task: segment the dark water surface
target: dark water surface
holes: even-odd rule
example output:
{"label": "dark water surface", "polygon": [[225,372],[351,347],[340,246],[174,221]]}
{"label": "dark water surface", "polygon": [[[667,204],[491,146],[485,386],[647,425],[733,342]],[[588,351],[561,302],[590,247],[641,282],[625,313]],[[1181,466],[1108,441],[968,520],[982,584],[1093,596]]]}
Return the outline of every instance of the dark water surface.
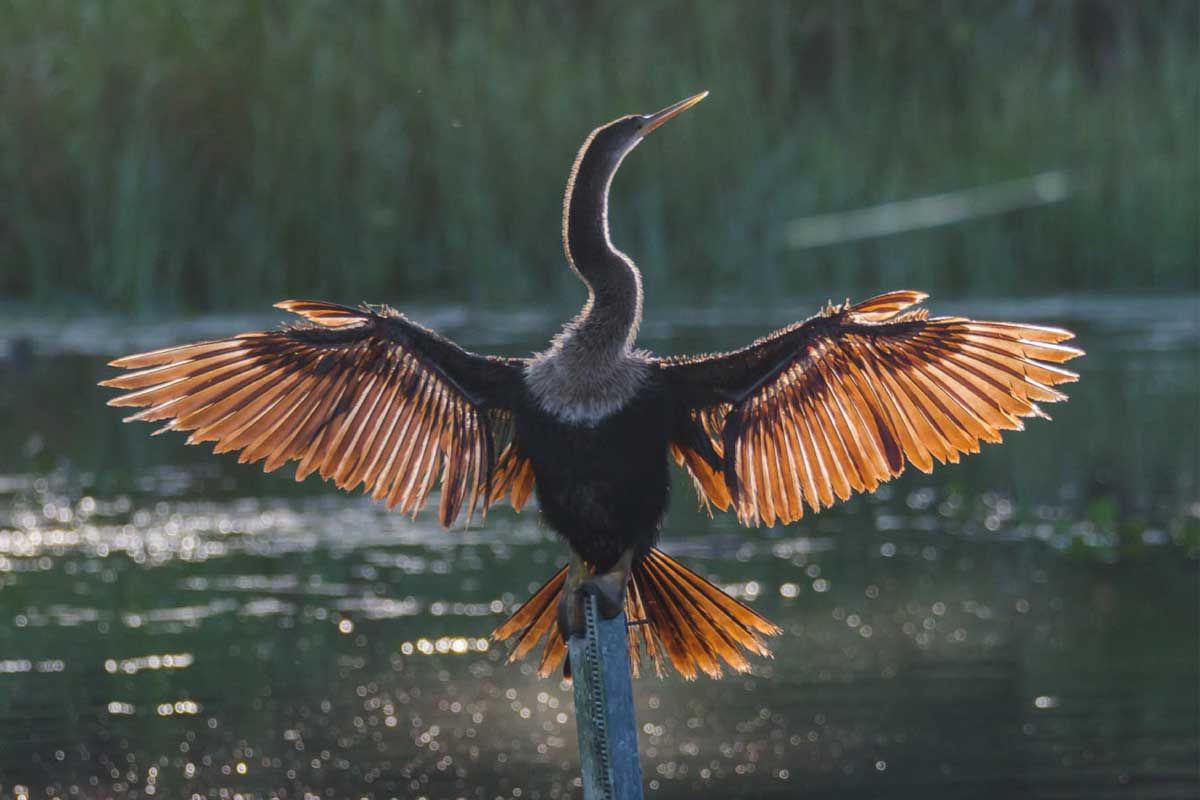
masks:
{"label": "dark water surface", "polygon": [[[485,639],[495,624],[563,559],[565,550],[538,524],[537,513],[494,509],[484,528],[445,533],[426,515],[414,522],[312,480],[298,486],[283,472],[269,477],[144,426],[123,426],[99,387],[105,356],[262,324],[228,319],[128,328],[112,320],[10,323],[0,339],[29,336],[32,347],[0,347],[0,466],[0,797],[579,798],[574,720],[568,688],[504,663],[504,648]],[[1070,401],[997,447],[928,476],[912,471],[879,492],[785,528],[741,530],[729,515],[710,520],[696,511],[691,488],[681,479],[663,535],[665,549],[748,600],[787,631],[754,674],[715,682],[643,679],[635,687],[648,797],[1026,798],[1197,797],[1200,499],[1197,489],[1198,328],[1196,299],[1148,301],[1032,302],[992,306],[988,315],[1071,325],[1088,351]],[[646,345],[665,352],[737,345],[777,321],[679,312],[648,328]],[[422,315],[465,342],[495,352],[528,352],[551,328],[545,317],[476,317],[445,311]]]}

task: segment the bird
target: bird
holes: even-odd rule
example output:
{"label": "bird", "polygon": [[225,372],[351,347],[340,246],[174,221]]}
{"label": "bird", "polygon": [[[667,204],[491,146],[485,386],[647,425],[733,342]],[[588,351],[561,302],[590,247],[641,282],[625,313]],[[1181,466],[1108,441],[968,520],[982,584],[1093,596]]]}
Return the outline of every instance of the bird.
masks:
{"label": "bird", "polygon": [[1023,418],[1047,416],[1039,404],[1067,399],[1057,386],[1079,378],[1060,364],[1083,354],[1068,329],[929,314],[921,291],[893,291],[856,303],[826,304],[818,313],[727,353],[659,357],[636,346],[644,306],[641,272],[611,240],[608,218],[610,187],[623,160],[650,134],[708,96],[703,91],[654,113],[626,115],[592,130],[576,154],[563,202],[562,239],[567,263],[586,289],[586,302],[540,352],[524,358],[474,354],[389,307],[288,299],[276,306],[300,318],[276,330],[253,332],[118,358],[110,365],[126,370],[101,384],[124,391],[108,405],[141,409],[126,419],[163,423],[159,431],[188,431],[187,444],[207,443],[271,472],[292,461],[298,481],[315,472],[345,490],[361,488],[390,509],[417,515],[438,486],[437,517],[446,529],[506,499],[519,512],[534,494],[544,522],[569,548],[569,560],[493,631],[493,640],[513,640],[508,661],[524,658],[544,641],[536,670],[550,677],[563,663],[570,637],[583,635],[583,603],[592,595],[605,619],[626,612],[632,672],[640,674],[643,657],[660,677],[672,669],[687,679],[748,671],[782,629],[659,549],[659,531],[669,503],[672,463],[689,475],[701,505],[711,513],[731,510],[743,526],[788,524],[896,478],[910,464],[926,473],[1023,427]]}

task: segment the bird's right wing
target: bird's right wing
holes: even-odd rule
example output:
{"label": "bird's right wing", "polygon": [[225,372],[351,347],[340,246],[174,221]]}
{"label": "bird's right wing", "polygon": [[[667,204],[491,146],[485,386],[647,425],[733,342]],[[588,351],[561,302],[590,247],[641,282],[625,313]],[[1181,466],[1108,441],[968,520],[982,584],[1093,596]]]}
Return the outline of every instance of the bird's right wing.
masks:
{"label": "bird's right wing", "polygon": [[167,421],[162,430],[192,431],[187,443],[215,442],[215,452],[240,451],[240,462],[265,461],[266,472],[297,460],[297,481],[316,471],[348,491],[361,484],[377,499],[414,514],[422,507],[441,472],[440,522],[449,528],[465,504],[468,514],[509,492],[518,507],[532,489],[532,473],[515,450],[510,399],[519,384],[523,360],[475,355],[389,309],[355,308],[310,301],[288,301],[277,305],[304,317],[306,322],[282,330],[251,333],[120,358],[111,365],[136,371],[106,380],[101,384],[129,391],[108,404],[144,408],[127,420]]}
{"label": "bird's right wing", "polygon": [[1077,374],[1055,366],[1083,353],[1060,343],[1073,337],[1063,329],[952,317],[930,317],[925,310],[907,310],[926,297],[918,292],[900,290],[853,305],[829,306],[818,316],[778,331],[737,352],[658,362],[680,409],[672,443],[676,458],[688,468],[704,501],[723,509],[733,505],[743,524],[790,522],[802,517],[805,504],[814,512],[856,492],[870,491],[901,473],[907,461],[928,472],[935,462],[956,462],[962,452],[978,452],[980,441],[999,442],[1001,431],[1022,429],[1021,417],[1045,416],[1037,404],[1066,399],[1054,386],[1077,379]]}

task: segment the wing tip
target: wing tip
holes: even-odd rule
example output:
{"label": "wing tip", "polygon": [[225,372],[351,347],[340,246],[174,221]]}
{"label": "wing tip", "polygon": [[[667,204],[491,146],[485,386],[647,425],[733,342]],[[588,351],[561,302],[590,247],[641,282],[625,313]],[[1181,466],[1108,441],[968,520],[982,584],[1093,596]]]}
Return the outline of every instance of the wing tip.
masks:
{"label": "wing tip", "polygon": [[273,307],[293,313],[304,318],[308,321],[326,327],[341,327],[363,323],[367,318],[369,312],[323,301],[299,300],[292,299],[274,303]]}
{"label": "wing tip", "polygon": [[[1071,360],[1086,355],[1086,351],[1078,347],[1066,345],[1059,345],[1060,348],[1064,355],[1064,361]],[[1068,334],[1067,338],[1061,341],[1066,341],[1074,338],[1074,333],[1068,331],[1064,331]]]}
{"label": "wing tip", "polygon": [[847,304],[847,310],[856,317],[871,322],[883,322],[889,320],[912,306],[923,302],[930,296],[926,293],[914,290],[897,290],[872,297],[853,305]]}
{"label": "wing tip", "polygon": [[[180,348],[168,348],[123,356],[109,361],[106,366],[124,369],[136,369],[148,366],[154,366],[167,360],[170,352]],[[107,385],[103,383],[99,385]]]}

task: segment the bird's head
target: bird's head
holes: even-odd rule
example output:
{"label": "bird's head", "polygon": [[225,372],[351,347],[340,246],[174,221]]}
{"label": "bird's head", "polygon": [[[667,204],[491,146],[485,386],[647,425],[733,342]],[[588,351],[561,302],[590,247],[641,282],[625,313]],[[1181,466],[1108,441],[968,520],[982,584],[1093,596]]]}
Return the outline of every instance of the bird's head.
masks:
{"label": "bird's head", "polygon": [[610,294],[619,294],[636,316],[640,314],[640,284],[636,269],[628,258],[613,247],[609,238],[607,214],[609,186],[624,157],[647,135],[706,97],[707,90],[682,100],[652,114],[621,117],[594,130],[585,141],[577,156],[569,177],[564,204],[563,229],[565,250],[571,265],[593,292],[605,290],[618,284],[622,291]]}
{"label": "bird's head", "polygon": [[709,92],[705,91],[680,101],[652,114],[624,116],[597,128],[588,139],[583,149],[596,157],[599,162],[606,164],[613,170],[620,162],[644,137],[681,113],[695,105],[707,96]]}

